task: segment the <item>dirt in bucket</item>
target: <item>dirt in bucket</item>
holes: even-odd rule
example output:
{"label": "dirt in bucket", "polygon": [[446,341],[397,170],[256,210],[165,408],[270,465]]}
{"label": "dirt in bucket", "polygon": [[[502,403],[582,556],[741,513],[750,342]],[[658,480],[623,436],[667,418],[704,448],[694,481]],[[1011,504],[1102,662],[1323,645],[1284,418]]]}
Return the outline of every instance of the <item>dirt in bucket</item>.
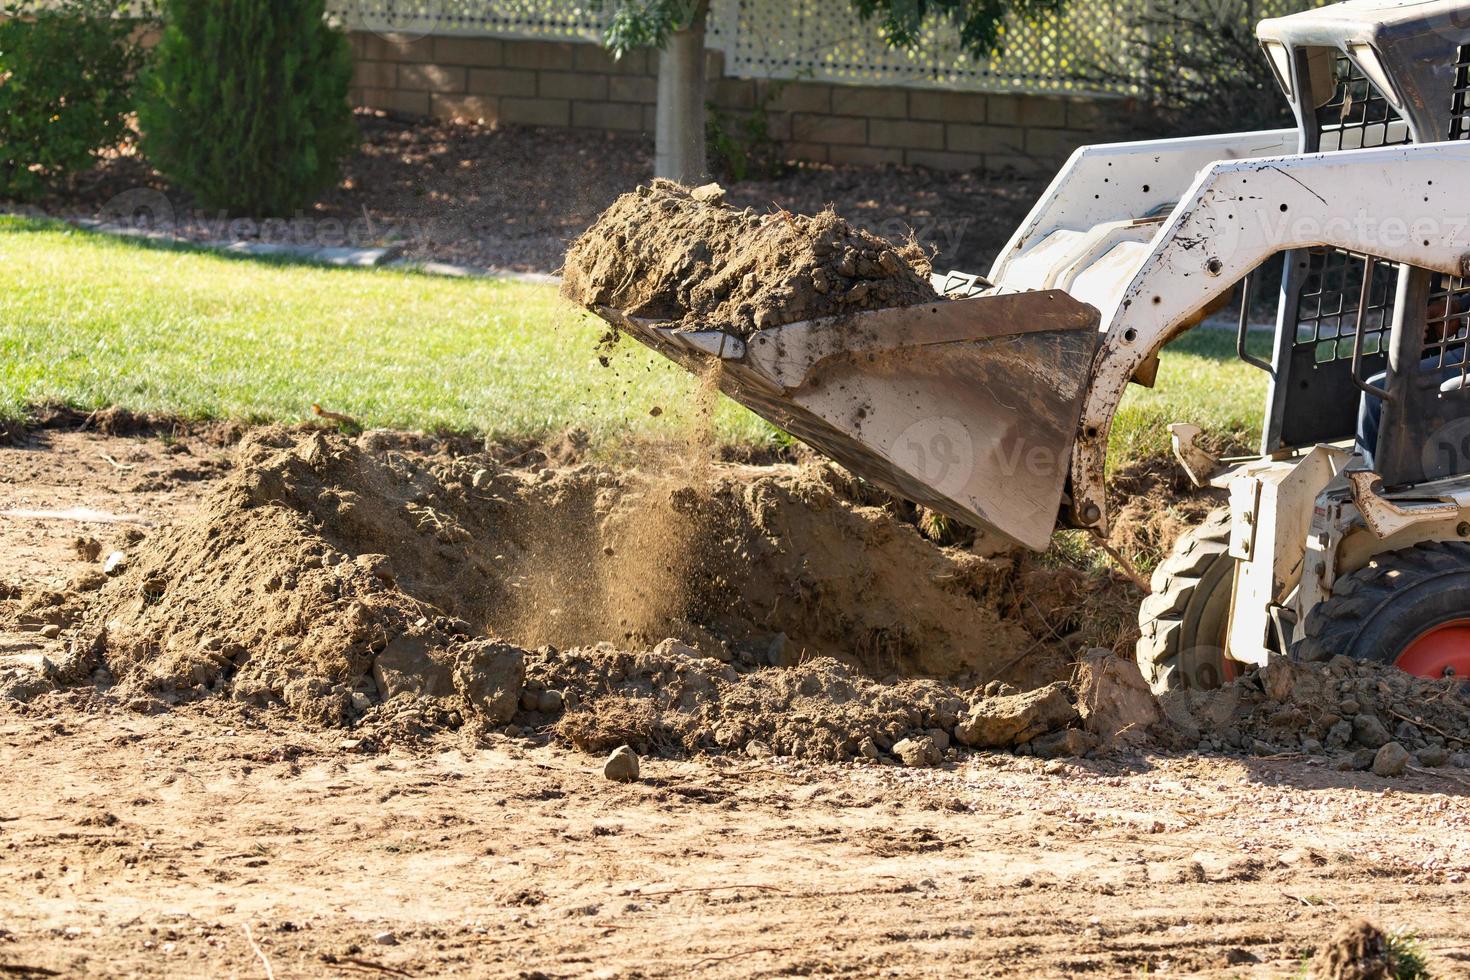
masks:
{"label": "dirt in bucket", "polygon": [[919,304],[939,298],[929,281],[930,259],[915,241],[897,245],[849,224],[830,209],[811,217],[779,210],[764,214],[729,207],[716,184],[691,190],[671,182],[658,180],[618,199],[569,249],[563,272],[563,296],[584,307],[606,306],[631,316],[692,327],[719,328],[745,336],[768,327],[858,311]]}

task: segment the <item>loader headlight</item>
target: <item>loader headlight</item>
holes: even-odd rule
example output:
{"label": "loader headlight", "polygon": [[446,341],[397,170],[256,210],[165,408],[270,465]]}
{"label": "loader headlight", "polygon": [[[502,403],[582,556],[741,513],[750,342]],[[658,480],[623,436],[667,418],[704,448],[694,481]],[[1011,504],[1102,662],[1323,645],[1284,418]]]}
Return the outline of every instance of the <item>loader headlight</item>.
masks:
{"label": "loader headlight", "polygon": [[1397,109],[1402,109],[1402,104],[1388,75],[1384,70],[1378,54],[1372,46],[1367,44],[1350,44],[1349,49],[1350,56],[1364,74],[1385,98]]}
{"label": "loader headlight", "polygon": [[1290,49],[1285,45],[1276,41],[1265,41],[1264,47],[1278,83],[1289,101],[1295,97],[1292,86],[1291,55]]}

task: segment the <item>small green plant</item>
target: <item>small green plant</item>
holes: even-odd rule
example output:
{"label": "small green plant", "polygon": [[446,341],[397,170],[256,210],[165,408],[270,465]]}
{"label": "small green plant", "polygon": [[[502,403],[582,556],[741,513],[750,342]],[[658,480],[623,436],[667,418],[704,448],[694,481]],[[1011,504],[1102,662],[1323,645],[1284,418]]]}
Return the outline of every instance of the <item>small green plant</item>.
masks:
{"label": "small green plant", "polygon": [[163,35],[143,86],[139,118],[144,153],[159,171],[206,207],[251,217],[290,216],[336,180],[339,162],[355,141],[355,126],[346,97],[353,65],[347,37],[326,22],[323,0],[163,0]]}
{"label": "small green plant", "polygon": [[1390,969],[1395,980],[1430,980],[1431,975],[1426,964],[1421,943],[1415,934],[1405,931],[1395,931],[1385,936],[1385,943]]}
{"label": "small green plant", "polygon": [[136,21],[122,17],[116,0],[61,0],[47,4],[39,0],[22,0],[0,6],[0,196],[29,200],[53,190],[92,165],[98,152],[121,142],[128,132],[128,116],[132,107],[132,81],[143,60],[141,48],[133,39]]}
{"label": "small green plant", "polygon": [[707,103],[706,136],[711,158],[711,165],[719,178],[737,182],[752,178],[765,179],[779,176],[784,164],[778,142],[771,134],[770,106],[780,94],[780,86],[772,85],[752,110],[742,113],[727,111],[711,103]]}

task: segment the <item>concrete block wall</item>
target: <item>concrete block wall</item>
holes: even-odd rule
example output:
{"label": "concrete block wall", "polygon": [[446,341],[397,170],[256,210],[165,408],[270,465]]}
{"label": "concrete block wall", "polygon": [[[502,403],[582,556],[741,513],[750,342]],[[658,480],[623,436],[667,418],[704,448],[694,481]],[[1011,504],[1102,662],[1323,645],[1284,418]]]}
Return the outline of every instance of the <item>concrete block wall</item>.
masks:
{"label": "concrete block wall", "polygon": [[[1051,174],[1076,147],[1097,138],[1100,105],[1092,99],[743,79],[724,76],[722,56],[710,53],[710,102],[732,116],[764,109],[770,130],[788,158],[839,164],[904,164],[951,170],[1017,171],[1030,174]],[[657,58],[653,52],[636,51],[618,60],[594,44],[471,37],[406,37],[359,32],[351,36],[357,67],[351,96],[356,104],[406,116],[473,119],[501,123],[643,133],[653,132]]]}

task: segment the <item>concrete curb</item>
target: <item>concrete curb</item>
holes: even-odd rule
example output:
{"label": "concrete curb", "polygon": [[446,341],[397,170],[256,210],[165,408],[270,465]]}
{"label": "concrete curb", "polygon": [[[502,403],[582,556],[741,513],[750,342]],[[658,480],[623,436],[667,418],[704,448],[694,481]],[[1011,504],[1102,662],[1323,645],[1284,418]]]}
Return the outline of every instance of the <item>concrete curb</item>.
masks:
{"label": "concrete curb", "polygon": [[[561,276],[423,260],[403,256],[404,246],[400,244],[369,247],[296,245],[236,240],[200,240],[172,235],[165,231],[132,227],[92,219],[62,218],[51,219],[83,230],[123,238],[136,239],[186,247],[229,255],[262,258],[279,257],[338,268],[382,268],[449,278],[475,278],[561,286]],[[36,216],[16,213],[23,217]]]}

